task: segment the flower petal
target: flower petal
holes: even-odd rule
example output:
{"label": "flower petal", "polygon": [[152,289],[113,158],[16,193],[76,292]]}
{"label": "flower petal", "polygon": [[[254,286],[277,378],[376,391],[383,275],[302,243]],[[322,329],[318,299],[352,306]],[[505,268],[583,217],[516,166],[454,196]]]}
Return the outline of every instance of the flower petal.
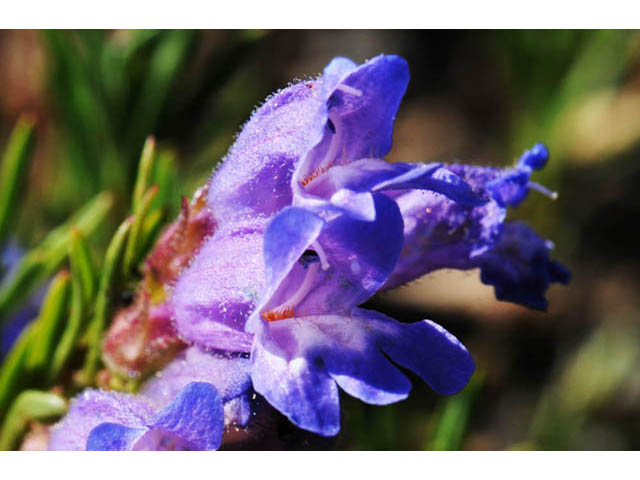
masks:
{"label": "flower petal", "polygon": [[398,322],[377,312],[360,309],[353,312],[355,317],[366,321],[366,325],[378,332],[377,342],[381,349],[391,360],[399,365],[409,369],[420,376],[432,389],[441,394],[453,394],[465,387],[475,368],[474,363],[467,349],[460,343],[458,339],[438,324],[428,320],[407,324]]}
{"label": "flower petal", "polygon": [[223,402],[225,410],[225,425],[235,423],[243,427],[248,422],[249,404],[249,398],[251,390],[251,381],[249,375],[249,360],[245,355],[214,353],[208,353],[200,350],[196,345],[188,349],[154,377],[146,383],[142,389],[141,394],[159,408],[163,408],[170,403],[177,394],[191,382],[205,382],[213,385],[219,393]]}
{"label": "flower petal", "polygon": [[85,450],[88,438],[92,430],[99,425],[105,423],[116,423],[126,427],[141,428],[153,417],[154,411],[151,405],[142,397],[122,393],[93,390],[86,390],[72,401],[71,406],[66,416],[52,428],[49,443],[49,450]]}
{"label": "flower petal", "polygon": [[340,428],[340,416],[338,390],[335,383],[326,373],[309,364],[306,358],[300,357],[290,359],[272,342],[267,340],[263,342],[254,341],[251,357],[252,365],[251,374],[255,390],[265,397],[269,403],[290,419],[295,424],[301,428],[326,436],[336,435]]}
{"label": "flower petal", "polygon": [[534,309],[546,310],[548,303],[545,297],[546,292],[551,283],[558,282],[564,284],[569,284],[571,273],[562,265],[549,259],[549,252],[551,248],[550,244],[524,224],[516,222],[505,225],[500,239],[496,245],[482,254],[474,258],[474,262],[481,268],[481,279],[484,284],[494,285],[496,298],[521,304]]}
{"label": "flower petal", "polygon": [[182,447],[193,450],[216,450],[220,445],[224,428],[224,413],[221,399],[217,391],[211,384],[202,382],[195,382],[187,385],[173,401],[158,414],[148,427],[163,434],[167,431],[172,435],[172,439],[180,442]]}
{"label": "flower petal", "polygon": [[219,221],[232,220],[258,214],[269,216],[292,202],[290,184],[294,164],[321,140],[326,122],[326,104],[322,96],[321,82],[310,81],[296,84],[274,94],[256,111],[245,125],[220,167],[211,178],[209,192],[209,206],[215,218]]}
{"label": "flower petal", "polygon": [[333,192],[340,189],[347,189],[359,192],[370,191],[374,192],[391,190],[420,189],[430,190],[444,195],[458,203],[469,205],[479,205],[487,202],[476,195],[467,183],[451,171],[436,163],[429,164],[389,163],[379,159],[368,158],[354,161],[348,164],[335,166],[309,184],[306,190],[310,194],[327,197]]}
{"label": "flower petal", "polygon": [[[297,207],[286,210],[275,218],[267,230],[265,238],[265,259],[267,266],[269,290],[247,323],[248,331],[256,332],[262,318],[281,317],[278,313],[291,308],[297,317],[303,316],[345,312],[367,300],[383,285],[392,271],[398,258],[403,240],[401,215],[395,202],[382,194],[374,194],[373,199],[376,211],[375,222],[359,220],[347,215],[340,215],[324,223],[317,215]],[[302,255],[308,248],[316,252],[315,264],[309,265]]]}
{"label": "flower petal", "polygon": [[263,234],[264,228],[264,220],[253,220],[248,222],[222,226],[212,237],[207,240],[189,267],[178,279],[171,300],[175,315],[175,325],[180,337],[204,347],[232,351],[249,352],[251,339],[244,331],[244,324],[264,286]]}
{"label": "flower petal", "polygon": [[334,435],[339,428],[338,418],[339,404],[331,383],[334,382],[351,395],[371,404],[389,404],[406,398],[411,388],[410,382],[394,363],[414,371],[438,393],[449,394],[457,392],[466,385],[474,369],[470,355],[458,340],[440,326],[426,320],[412,324],[403,324],[375,312],[357,309],[350,316],[322,315],[286,319],[272,323],[268,332],[264,331],[256,336],[252,353],[252,376],[256,391],[260,393],[276,408],[291,419],[297,426],[325,435]]}
{"label": "flower petal", "polygon": [[135,445],[148,430],[146,427],[142,428],[134,428],[115,423],[102,423],[92,430],[87,440],[86,446],[86,450],[91,451],[123,451],[132,450]]}
{"label": "flower petal", "polygon": [[[391,149],[393,124],[401,99],[409,82],[409,72],[407,62],[400,57],[389,55],[381,55],[356,68],[337,83],[334,81],[349,70],[349,66],[339,62],[330,64],[325,71],[329,86],[333,87],[333,91],[327,91],[328,120],[322,139],[309,153],[300,164],[294,175],[294,191],[299,189],[299,184],[324,165],[333,164],[344,164],[358,159],[372,157],[381,158]],[[333,73],[332,69],[338,64],[343,66],[338,74]]]}

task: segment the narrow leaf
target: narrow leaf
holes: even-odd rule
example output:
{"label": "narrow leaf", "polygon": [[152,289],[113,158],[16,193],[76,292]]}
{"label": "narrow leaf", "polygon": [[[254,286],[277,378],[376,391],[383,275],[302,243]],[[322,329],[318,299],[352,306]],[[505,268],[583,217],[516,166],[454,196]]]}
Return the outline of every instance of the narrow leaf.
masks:
{"label": "narrow leaf", "polygon": [[88,304],[92,301],[95,294],[97,279],[97,274],[85,239],[81,231],[72,228],[69,253],[72,275],[80,278],[84,298],[84,302]]}
{"label": "narrow leaf", "polygon": [[10,136],[4,155],[0,164],[0,243],[2,242],[17,211],[16,204],[26,170],[27,162],[34,143],[34,120],[27,116],[23,116],[19,119]]}
{"label": "narrow leaf", "polygon": [[143,149],[139,163],[137,177],[133,192],[132,205],[132,209],[133,213],[137,213],[141,205],[145,192],[147,191],[154,166],[154,162],[156,155],[155,140],[153,136],[149,136],[146,140]]}
{"label": "narrow leaf", "polygon": [[100,359],[102,334],[106,324],[106,320],[109,312],[110,301],[113,285],[117,276],[118,268],[134,218],[130,216],[122,223],[114,235],[107,250],[100,280],[98,292],[95,303],[95,310],[89,326],[88,335],[89,345],[83,373],[83,382],[87,384],[93,384]]}
{"label": "narrow leaf", "polygon": [[40,373],[45,371],[51,360],[54,348],[62,329],[62,325],[66,317],[70,283],[70,274],[66,271],[61,271],[54,278],[45,298],[38,317],[34,323],[34,336],[30,344],[27,363],[27,368],[33,372]]}
{"label": "narrow leaf", "polygon": [[141,235],[146,215],[152,203],[158,192],[158,187],[154,186],[146,192],[142,200],[139,208],[135,215],[127,241],[123,264],[123,271],[125,275],[129,274],[139,258],[141,250]]}
{"label": "narrow leaf", "polygon": [[113,198],[111,194],[104,192],[95,197],[66,222],[50,232],[40,244],[25,255],[15,269],[15,273],[10,275],[8,281],[0,286],[0,328],[4,325],[9,313],[22,303],[39,286],[47,280],[56,270],[67,255],[71,239],[71,229],[76,229],[86,237],[92,234],[100,224],[104,221],[109,210],[113,204]]}

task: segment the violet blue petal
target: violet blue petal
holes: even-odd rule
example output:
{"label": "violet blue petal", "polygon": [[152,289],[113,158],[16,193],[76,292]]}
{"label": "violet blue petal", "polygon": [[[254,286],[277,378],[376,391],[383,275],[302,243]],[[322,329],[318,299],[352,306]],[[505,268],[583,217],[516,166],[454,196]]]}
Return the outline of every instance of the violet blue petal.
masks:
{"label": "violet blue petal", "polygon": [[[38,314],[47,289],[47,287],[42,287],[30,296],[26,302],[14,313],[9,317],[5,319],[0,319],[0,362],[4,359],[26,326],[34,320]],[[13,238],[6,244],[0,247],[0,281],[8,281],[8,278],[15,274],[14,269],[23,257],[25,252]]]}
{"label": "violet blue petal", "polygon": [[192,450],[216,450],[220,445],[224,428],[224,415],[222,401],[217,391],[211,384],[202,382],[195,382],[187,385],[175,398],[171,403],[158,413],[149,426],[150,430],[157,430],[162,436],[167,432],[173,436],[173,440],[177,443],[176,447]]}
{"label": "violet blue petal", "polygon": [[[408,69],[404,60],[394,56],[379,56],[361,66],[357,66],[347,59],[336,59],[327,66],[323,75],[316,80],[301,82],[274,94],[256,111],[245,125],[221,166],[211,178],[209,189],[209,206],[215,219],[222,222],[254,215],[270,216],[291,202],[290,184],[295,165],[316,145],[326,143],[322,138],[331,134],[328,124],[328,107],[333,109],[343,118],[346,129],[358,124],[358,129],[344,136],[343,145],[353,160],[374,153],[382,155],[390,149],[393,118],[408,82]],[[360,99],[343,99],[344,89],[349,87],[357,89],[365,88]]]}
{"label": "violet blue petal", "polygon": [[367,327],[378,331],[378,344],[382,351],[395,363],[412,371],[420,376],[432,389],[441,394],[453,394],[464,388],[475,369],[475,365],[468,351],[458,339],[441,326],[429,320],[407,324],[398,322],[378,312],[359,309],[353,312],[354,317],[364,320]]}
{"label": "violet blue petal", "polygon": [[475,264],[481,268],[481,282],[494,286],[496,298],[521,304],[539,310],[546,310],[548,305],[545,294],[551,283],[568,284],[571,277],[570,273],[565,267],[549,258],[549,253],[552,247],[549,242],[540,237],[530,228],[524,224],[518,222],[505,225],[498,243],[492,248],[474,258]]}
{"label": "violet blue petal", "polygon": [[[409,70],[406,61],[400,57],[391,55],[381,55],[356,68],[336,84],[332,92],[327,92],[328,118],[322,139],[309,153],[297,168],[293,181],[294,191],[299,190],[300,184],[320,169],[330,166],[370,157],[381,158],[391,149],[393,121],[409,81]],[[328,65],[324,75],[335,80],[349,70],[347,66],[339,60]],[[331,72],[337,65],[341,65],[339,75]]]}
{"label": "violet blue petal", "polygon": [[530,149],[525,151],[521,156],[518,161],[518,166],[525,166],[530,168],[534,170],[538,170],[543,168],[546,164],[549,158],[549,150],[545,145],[541,143],[537,143]]}
{"label": "violet blue petal", "polygon": [[479,205],[487,202],[475,194],[470,186],[459,177],[449,170],[436,163],[429,164],[389,163],[379,159],[360,159],[345,165],[340,165],[330,168],[325,174],[318,177],[307,185],[306,190],[309,194],[327,198],[335,191],[341,189],[349,189],[357,192],[414,189],[425,189],[440,193],[459,203],[467,205]]}
{"label": "violet blue petal", "polygon": [[340,427],[340,416],[338,390],[336,384],[328,375],[309,364],[305,357],[290,358],[285,352],[281,351],[275,342],[267,339],[263,342],[255,341],[251,352],[252,370],[251,376],[255,390],[265,397],[269,403],[290,419],[298,427],[326,436],[336,435]]}
{"label": "violet blue petal", "polygon": [[294,165],[305,153],[321,140],[326,122],[326,104],[322,96],[321,80],[301,82],[275,93],[256,111],[245,125],[220,167],[212,176],[209,187],[209,206],[216,221],[226,221],[258,214],[268,216],[291,203],[291,191],[289,186]]}
{"label": "violet blue petal", "polygon": [[86,443],[86,450],[91,451],[123,451],[132,450],[136,444],[144,434],[148,432],[148,428],[144,427],[140,428],[130,427],[115,423],[102,423],[93,429],[90,434]]}
{"label": "violet blue petal", "polygon": [[448,394],[455,393],[465,386],[474,369],[470,355],[458,340],[441,327],[429,321],[403,324],[375,312],[356,309],[349,316],[329,315],[299,317],[272,322],[268,334],[261,332],[256,337],[252,353],[252,375],[255,389],[299,427],[324,435],[334,435],[339,429],[339,401],[331,383],[335,382],[349,394],[371,404],[389,404],[406,398],[411,387],[409,380],[394,364],[410,369],[423,378],[438,393]]}

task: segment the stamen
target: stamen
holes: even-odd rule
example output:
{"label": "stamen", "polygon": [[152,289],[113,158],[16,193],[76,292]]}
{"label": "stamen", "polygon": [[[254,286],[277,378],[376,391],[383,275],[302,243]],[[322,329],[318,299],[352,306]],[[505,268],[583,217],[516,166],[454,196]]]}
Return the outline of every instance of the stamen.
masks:
{"label": "stamen", "polygon": [[342,131],[340,117],[334,113],[329,113],[328,126],[333,135],[327,152],[324,158],[316,168],[300,182],[301,186],[306,188],[310,184],[317,178],[328,171],[334,164],[334,160],[339,152],[342,138]]}
{"label": "stamen", "polygon": [[319,257],[321,262],[322,270],[324,271],[329,270],[330,266],[327,260],[326,254],[323,249],[318,242],[312,242],[311,247],[315,250]]}
{"label": "stamen", "polygon": [[263,318],[268,322],[280,320],[294,317],[294,307],[300,303],[307,295],[311,289],[319,267],[318,263],[313,263],[306,269],[307,272],[303,281],[293,296],[291,297],[284,303],[267,312],[262,313]]}
{"label": "stamen", "polygon": [[340,84],[336,86],[336,90],[340,90],[346,93],[348,93],[358,97],[362,96],[362,91],[353,87],[344,84]]}
{"label": "stamen", "polygon": [[538,182],[529,182],[528,184],[529,188],[533,189],[555,201],[558,197],[558,193],[554,191],[552,191],[548,189],[542,185],[537,183]]}
{"label": "stamen", "polygon": [[294,317],[294,312],[293,307],[287,306],[280,310],[275,309],[268,312],[263,312],[262,315],[265,321],[270,322],[281,320]]}
{"label": "stamen", "polygon": [[314,169],[311,173],[300,182],[301,186],[305,187],[327,171],[334,165],[331,161],[328,165]]}

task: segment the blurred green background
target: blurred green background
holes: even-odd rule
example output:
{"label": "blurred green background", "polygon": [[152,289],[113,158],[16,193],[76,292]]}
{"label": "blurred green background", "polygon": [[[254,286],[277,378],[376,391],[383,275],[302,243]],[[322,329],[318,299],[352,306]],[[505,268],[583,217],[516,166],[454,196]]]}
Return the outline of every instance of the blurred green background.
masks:
{"label": "blurred green background", "polygon": [[[333,56],[344,55],[359,62],[383,52],[405,56],[411,68],[411,83],[397,117],[391,161],[443,161],[505,166],[537,141],[546,142],[552,154],[551,162],[535,179],[561,195],[555,202],[534,193],[509,219],[524,219],[556,244],[555,257],[573,270],[572,284],[550,289],[550,312],[543,314],[494,300],[492,289],[481,284],[477,272],[437,272],[398,290],[374,297],[370,306],[410,322],[427,317],[445,326],[466,344],[476,361],[478,371],[465,391],[451,398],[439,397],[418,380],[408,401],[385,407],[371,407],[343,395],[343,430],[329,449],[640,449],[640,262],[637,225],[640,215],[640,32],[629,31],[356,31],[0,31],[0,147],[4,147],[19,116],[26,113],[36,120],[35,150],[19,195],[20,208],[11,225],[12,236],[26,249],[34,246],[96,194],[106,189],[114,193],[115,206],[92,240],[103,252],[116,226],[127,213],[145,137],[155,135],[161,156],[162,203],[167,222],[178,213],[180,194],[189,196],[205,181],[255,107],[269,94],[292,80],[317,75]],[[303,440],[290,448],[314,447],[315,443]]]}

